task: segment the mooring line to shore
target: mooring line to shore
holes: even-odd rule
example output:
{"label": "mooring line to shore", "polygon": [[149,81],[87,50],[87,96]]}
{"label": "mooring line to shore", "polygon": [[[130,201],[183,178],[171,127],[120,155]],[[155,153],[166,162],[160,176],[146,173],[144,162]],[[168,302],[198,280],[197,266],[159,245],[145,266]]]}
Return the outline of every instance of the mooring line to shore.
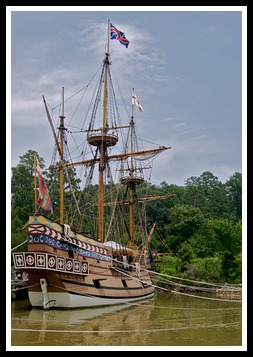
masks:
{"label": "mooring line to shore", "polygon": [[44,329],[24,329],[12,328],[11,331],[22,332],[35,332],[42,333],[40,332],[59,333],[112,333],[144,333],[168,331],[187,330],[187,329],[212,328],[235,326],[241,325],[241,322],[230,322],[232,323],[219,324],[207,325],[187,326],[174,328],[166,328],[158,329],[160,328],[150,329],[145,329],[141,330],[137,329],[131,330],[54,330],[48,329],[50,330]]}

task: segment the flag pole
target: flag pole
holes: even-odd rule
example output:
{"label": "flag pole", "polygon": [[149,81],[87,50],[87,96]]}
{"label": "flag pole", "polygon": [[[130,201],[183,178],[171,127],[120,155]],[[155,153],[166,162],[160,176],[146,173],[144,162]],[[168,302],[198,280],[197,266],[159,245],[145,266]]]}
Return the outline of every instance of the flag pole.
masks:
{"label": "flag pole", "polygon": [[110,19],[108,19],[108,30],[107,45],[107,52],[109,55],[110,51]]}
{"label": "flag pole", "polygon": [[132,96],[131,97],[132,101],[131,99],[132,107],[132,119],[134,115],[134,105],[133,98],[134,92],[134,88],[132,88]]}

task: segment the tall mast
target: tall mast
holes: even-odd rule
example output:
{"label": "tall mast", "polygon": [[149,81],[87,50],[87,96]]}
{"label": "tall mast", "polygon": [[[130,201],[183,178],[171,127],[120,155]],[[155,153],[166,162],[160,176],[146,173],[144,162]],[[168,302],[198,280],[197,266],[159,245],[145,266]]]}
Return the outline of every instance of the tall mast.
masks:
{"label": "tall mast", "polygon": [[103,242],[104,238],[103,239],[104,234],[103,230],[104,216],[104,202],[103,204],[104,198],[104,157],[106,148],[103,135],[106,134],[107,120],[106,113],[107,115],[107,77],[109,61],[109,29],[110,23],[108,19],[108,31],[107,50],[105,55],[104,66],[104,87],[103,110],[103,123],[101,133],[101,139],[99,147],[100,154],[99,167],[99,187],[98,210],[98,240]]}
{"label": "tall mast", "polygon": [[98,230],[97,237],[99,241],[104,242],[104,232],[103,228],[104,224],[104,173],[106,161],[105,158],[107,154],[107,148],[114,145],[118,142],[118,138],[114,135],[109,133],[107,121],[107,106],[108,84],[108,74],[110,62],[109,61],[109,46],[110,24],[110,20],[108,20],[108,33],[107,50],[105,54],[103,69],[103,122],[100,131],[89,135],[88,140],[89,144],[97,147],[99,151],[100,155],[99,160],[99,183],[98,206]]}
{"label": "tall mast", "polygon": [[[129,152],[130,156],[129,171],[129,176],[122,175],[120,179],[121,183],[128,186],[129,190],[129,247],[133,247],[134,245],[134,197],[135,189],[136,185],[139,185],[143,183],[144,179],[142,175],[137,175],[136,172],[138,170],[134,164],[134,156],[138,153],[137,148],[134,147],[134,140],[135,132],[134,125],[135,127],[134,118],[134,104],[132,101],[131,118],[130,122],[129,143]],[[148,152],[148,150],[144,150],[146,151],[139,152],[144,154]],[[158,150],[161,151],[160,147]],[[154,152],[154,150],[151,151]],[[133,91],[134,93],[134,88]]]}
{"label": "tall mast", "polygon": [[[133,156],[131,156],[130,161],[130,173],[129,192],[129,226],[130,242],[129,240],[130,247],[132,247],[134,243],[134,239],[133,235],[134,229],[134,225],[133,221],[134,217],[134,201],[133,196],[134,180],[134,171]],[[130,150],[131,154],[134,150],[133,143],[133,139],[134,119],[134,106],[132,103],[132,111],[130,125]]]}
{"label": "tall mast", "polygon": [[60,134],[60,144],[59,142],[60,150],[60,169],[59,171],[60,177],[60,223],[63,224],[64,220],[64,153],[63,155],[64,132],[64,86],[62,89],[62,113],[59,118],[60,118],[60,128],[59,126]]}

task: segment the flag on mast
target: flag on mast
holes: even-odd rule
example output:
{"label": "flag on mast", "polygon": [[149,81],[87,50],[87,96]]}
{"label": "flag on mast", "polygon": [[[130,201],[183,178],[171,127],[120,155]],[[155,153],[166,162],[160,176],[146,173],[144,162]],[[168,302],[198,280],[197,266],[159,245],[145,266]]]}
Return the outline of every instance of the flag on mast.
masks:
{"label": "flag on mast", "polygon": [[53,209],[51,201],[47,187],[41,172],[40,167],[38,160],[37,161],[38,176],[39,182],[39,195],[38,200],[39,206],[40,206],[46,211],[50,211],[52,215],[53,213]]}
{"label": "flag on mast", "polygon": [[110,23],[110,38],[113,39],[119,40],[119,42],[127,48],[130,42],[127,40],[124,33],[118,30],[117,29],[117,28]]}
{"label": "flag on mast", "polygon": [[132,104],[137,106],[141,112],[144,112],[144,110],[139,101],[135,93],[134,92],[133,90],[132,97]]}

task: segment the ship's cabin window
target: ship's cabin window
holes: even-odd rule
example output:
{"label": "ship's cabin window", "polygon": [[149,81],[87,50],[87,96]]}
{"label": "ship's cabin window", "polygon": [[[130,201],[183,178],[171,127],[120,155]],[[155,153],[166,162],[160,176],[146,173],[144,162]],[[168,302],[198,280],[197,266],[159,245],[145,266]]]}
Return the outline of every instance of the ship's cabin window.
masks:
{"label": "ship's cabin window", "polygon": [[128,287],[127,286],[126,280],[123,280],[122,278],[122,283],[124,287]]}

